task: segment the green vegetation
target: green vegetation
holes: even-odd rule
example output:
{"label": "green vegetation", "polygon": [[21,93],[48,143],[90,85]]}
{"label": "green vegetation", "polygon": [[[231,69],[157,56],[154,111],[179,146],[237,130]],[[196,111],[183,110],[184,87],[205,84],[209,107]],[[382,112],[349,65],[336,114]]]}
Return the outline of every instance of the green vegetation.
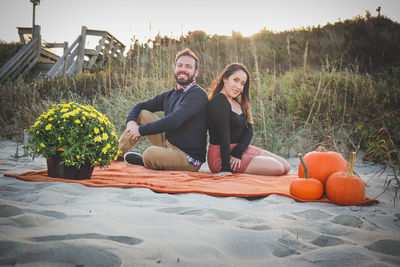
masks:
{"label": "green vegetation", "polygon": [[109,65],[95,73],[82,73],[70,78],[59,78],[52,81],[25,79],[0,87],[1,102],[0,109],[0,134],[2,138],[21,138],[24,129],[28,128],[38,116],[53,104],[74,101],[84,105],[91,105],[108,116],[119,134],[124,130],[126,114],[135,103],[150,98],[174,85],[173,67],[175,53],[189,46],[199,57],[201,62],[198,83],[206,89],[228,63],[237,61],[247,65],[252,75],[252,98],[255,134],[254,144],[286,157],[297,155],[298,151],[306,152],[312,150],[319,144],[324,143],[328,148],[345,154],[349,151],[363,150],[365,159],[400,163],[400,61],[400,25],[383,16],[371,17],[368,13],[366,17],[360,17],[323,26],[275,33],[265,29],[250,37],[244,37],[239,33],[233,32],[231,36],[209,35],[201,31],[190,32],[177,40],[159,36],[142,45],[134,40],[125,59],[121,64]]}

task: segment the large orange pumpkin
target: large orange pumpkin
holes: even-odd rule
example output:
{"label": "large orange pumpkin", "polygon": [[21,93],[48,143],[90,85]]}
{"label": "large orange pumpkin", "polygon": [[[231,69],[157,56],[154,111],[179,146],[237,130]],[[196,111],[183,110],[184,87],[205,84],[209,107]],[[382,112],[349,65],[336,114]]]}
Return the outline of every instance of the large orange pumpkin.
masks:
{"label": "large orange pumpkin", "polygon": [[[340,153],[335,152],[326,150],[324,147],[320,146],[317,150],[307,153],[304,157],[304,160],[308,167],[310,177],[320,180],[324,184],[329,176],[333,173],[343,171],[344,173],[347,169],[347,163]],[[301,163],[298,170],[298,177],[305,177],[304,169]]]}
{"label": "large orange pumpkin", "polygon": [[290,194],[305,200],[315,200],[321,198],[322,194],[323,194],[324,190],[323,184],[318,180],[313,178],[310,178],[308,173],[308,169],[305,163],[301,154],[299,154],[300,159],[301,163],[304,167],[305,173],[305,178],[296,178],[291,182],[290,187]]}
{"label": "large orange pumpkin", "polygon": [[349,163],[349,167],[347,173],[341,172],[337,172],[329,176],[326,182],[325,187],[326,196],[332,201],[337,204],[344,205],[360,205],[365,197],[365,184],[363,180],[359,177],[354,175],[353,172],[355,156],[355,152],[352,152],[350,156]]}

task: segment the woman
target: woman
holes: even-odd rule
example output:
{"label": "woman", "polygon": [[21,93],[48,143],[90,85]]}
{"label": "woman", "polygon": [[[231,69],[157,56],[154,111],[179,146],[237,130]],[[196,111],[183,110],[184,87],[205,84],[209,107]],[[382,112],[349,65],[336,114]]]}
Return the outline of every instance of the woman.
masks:
{"label": "woman", "polygon": [[288,173],[290,169],[290,165],[282,158],[272,153],[254,146],[249,145],[253,136],[251,108],[249,91],[250,85],[250,78],[249,73],[246,67],[239,63],[232,63],[225,67],[224,71],[220,75],[214,82],[210,92],[210,101],[208,105],[207,116],[210,139],[210,145],[208,153],[208,164],[211,171],[221,176],[233,173],[244,173],[260,175],[283,175]]}

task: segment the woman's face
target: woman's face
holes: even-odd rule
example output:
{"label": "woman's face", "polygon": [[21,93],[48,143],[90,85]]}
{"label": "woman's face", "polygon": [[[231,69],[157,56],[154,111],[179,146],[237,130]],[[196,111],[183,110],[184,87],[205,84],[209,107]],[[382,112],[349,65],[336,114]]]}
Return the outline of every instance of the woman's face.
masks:
{"label": "woman's face", "polygon": [[237,70],[237,71],[227,78],[223,78],[224,85],[222,90],[220,91],[224,94],[230,99],[237,98],[242,92],[245,84],[247,80],[247,73],[242,70]]}

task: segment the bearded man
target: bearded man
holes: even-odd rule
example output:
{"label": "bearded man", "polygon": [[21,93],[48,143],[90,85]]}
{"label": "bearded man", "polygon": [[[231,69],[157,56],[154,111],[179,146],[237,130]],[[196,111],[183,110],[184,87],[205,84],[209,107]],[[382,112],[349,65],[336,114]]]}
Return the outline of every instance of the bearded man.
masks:
{"label": "bearded man", "polygon": [[[208,99],[206,92],[196,82],[196,78],[199,72],[199,60],[195,54],[188,48],[176,54],[174,72],[176,84],[173,89],[160,94],[153,98],[135,105],[131,110],[127,118],[127,127],[120,140],[120,149],[124,156],[125,163],[143,165],[147,168],[158,170],[197,171],[205,161],[207,140],[206,115],[206,110]],[[145,150],[142,156],[130,150],[142,136],[146,136],[153,145]],[[153,113],[159,111],[164,111],[164,117],[159,118]]]}

